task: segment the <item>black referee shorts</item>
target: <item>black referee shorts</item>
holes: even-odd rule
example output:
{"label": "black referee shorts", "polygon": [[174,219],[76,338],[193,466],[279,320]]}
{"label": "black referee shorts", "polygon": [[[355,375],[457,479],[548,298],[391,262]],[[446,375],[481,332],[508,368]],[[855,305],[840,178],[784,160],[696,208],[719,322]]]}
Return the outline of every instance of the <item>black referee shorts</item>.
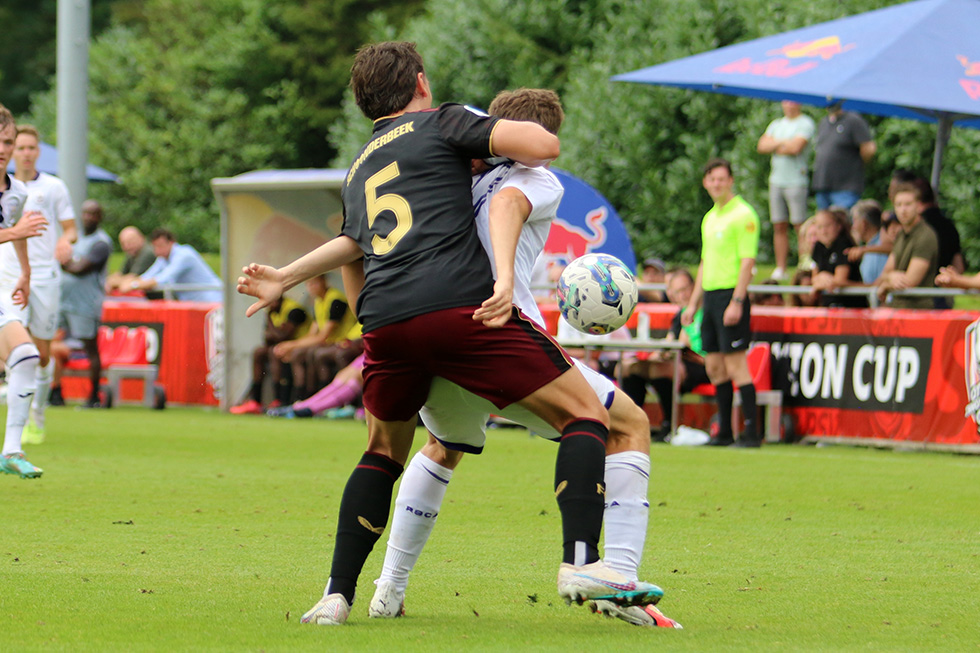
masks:
{"label": "black referee shorts", "polygon": [[707,353],[728,353],[747,350],[751,339],[750,318],[750,305],[747,297],[743,306],[741,321],[733,326],[725,326],[723,320],[724,313],[732,298],[735,289],[722,289],[704,292],[703,315],[701,330],[703,350]]}

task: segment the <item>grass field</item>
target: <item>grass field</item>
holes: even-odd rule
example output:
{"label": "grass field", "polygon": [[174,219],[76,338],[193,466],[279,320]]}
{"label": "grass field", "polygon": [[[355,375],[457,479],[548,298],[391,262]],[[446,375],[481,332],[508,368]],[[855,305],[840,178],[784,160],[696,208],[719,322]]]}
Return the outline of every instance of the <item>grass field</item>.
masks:
{"label": "grass field", "polygon": [[697,651],[795,650],[976,650],[980,645],[980,521],[980,458],[830,447],[771,446],[755,452],[654,446],[650,528],[642,576],[666,588],[662,609],[686,627],[680,631],[639,629],[559,602],[555,589],[560,529],[552,491],[554,447],[519,430],[494,430],[485,455],[465,461],[453,481],[437,529],[408,589],[406,618],[392,621],[369,620],[365,613],[384,550],[380,545],[368,561],[350,623],[341,629],[301,625],[298,618],[318,599],[327,576],[336,513],[344,482],[364,446],[364,427],[356,422],[281,421],[178,408],[157,412],[125,407],[108,411],[50,410],[48,443],[30,449],[31,459],[47,471],[39,482],[0,477],[0,497],[6,513],[0,532],[0,624],[3,650],[140,651],[199,650],[258,651],[623,651],[650,648]]}

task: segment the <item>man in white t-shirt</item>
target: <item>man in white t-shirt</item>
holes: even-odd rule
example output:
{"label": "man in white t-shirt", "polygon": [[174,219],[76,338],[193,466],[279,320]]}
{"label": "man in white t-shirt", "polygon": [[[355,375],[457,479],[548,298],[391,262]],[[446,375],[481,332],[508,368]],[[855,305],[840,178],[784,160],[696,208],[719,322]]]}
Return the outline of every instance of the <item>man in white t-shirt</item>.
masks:
{"label": "man in white t-shirt", "polygon": [[7,301],[0,297],[0,360],[4,360],[7,377],[7,412],[2,452],[0,456],[0,472],[26,478],[39,478],[43,472],[27,460],[22,447],[22,435],[35,391],[36,375],[39,353],[24,325],[19,311],[28,305],[31,287],[31,270],[28,254],[28,240],[42,233],[47,223],[43,215],[35,211],[23,211],[28,199],[28,190],[22,182],[8,175],[6,169],[14,150],[16,135],[16,125],[12,113],[0,104],[0,243],[13,242],[12,247],[20,266]]}
{"label": "man in white t-shirt", "polygon": [[809,146],[815,131],[815,123],[810,117],[802,113],[799,103],[784,99],[781,104],[784,116],[771,122],[759,140],[757,150],[760,154],[771,154],[770,193],[770,219],[773,225],[773,239],[776,267],[772,274],[773,279],[782,280],[786,274],[789,248],[788,223],[792,223],[797,232],[807,216]]}
{"label": "man in white t-shirt", "polygon": [[[401,481],[392,520],[383,571],[369,609],[369,616],[387,618],[401,616],[408,577],[434,525],[451,477],[464,452],[479,453],[483,449],[487,420],[491,412],[526,426],[544,438],[556,440],[562,435],[526,409],[514,403],[501,411],[485,400],[444,379],[435,378],[421,416],[430,433],[429,441],[407,466]],[[490,258],[495,278],[497,274],[489,230],[501,228],[500,218],[513,221],[506,228],[518,238],[515,243],[513,303],[522,311],[519,318],[541,333],[545,323],[531,292],[533,270],[546,241],[564,191],[555,174],[543,168],[529,168],[509,161],[492,167],[478,161],[474,165],[473,197],[478,235]],[[577,365],[609,411],[611,422],[605,467],[605,563],[635,581],[643,549],[648,519],[649,423],[644,412],[606,378],[583,365]],[[490,108],[491,114],[514,120],[533,120],[556,134],[564,117],[556,93],[536,88],[499,93]],[[652,605],[623,608],[600,600],[593,608],[637,625],[680,627]]]}
{"label": "man in white t-shirt", "polygon": [[[57,177],[37,170],[36,166],[40,151],[40,134],[34,126],[24,124],[18,126],[13,158],[15,163],[15,177],[26,185],[29,194],[25,210],[39,211],[50,224],[42,236],[28,240],[28,254],[31,267],[31,290],[29,303],[22,313],[23,323],[28,329],[40,353],[40,358],[37,369],[37,383],[30,419],[23,432],[23,442],[33,445],[44,441],[45,433],[45,410],[49,398],[54,366],[50,356],[51,341],[57,330],[61,291],[61,263],[70,259],[72,245],[77,237],[75,214],[66,184]],[[5,244],[0,247],[0,291],[3,295],[3,301],[10,304],[10,295],[21,269],[12,244]]]}

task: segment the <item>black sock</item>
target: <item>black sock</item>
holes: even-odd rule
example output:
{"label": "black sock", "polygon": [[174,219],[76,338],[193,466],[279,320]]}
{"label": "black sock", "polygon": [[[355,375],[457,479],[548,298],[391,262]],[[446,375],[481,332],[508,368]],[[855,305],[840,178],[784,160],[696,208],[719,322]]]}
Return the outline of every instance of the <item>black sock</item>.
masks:
{"label": "black sock", "polygon": [[757,417],[758,414],[756,396],[756,390],[754,384],[750,383],[739,387],[739,392],[742,403],[742,410],[744,417],[744,429],[739,438],[749,440],[754,440],[758,439]]}
{"label": "black sock", "polygon": [[250,391],[250,398],[256,402],[261,404],[262,396],[262,379],[257,381],[253,381]]}
{"label": "black sock", "polygon": [[291,383],[280,381],[276,388],[276,398],[282,406],[287,406],[291,404],[290,400],[292,392]]}
{"label": "black sock", "polygon": [[627,376],[622,379],[621,386],[622,391],[638,406],[643,407],[646,399],[646,378],[635,374]]}
{"label": "black sock", "polygon": [[657,393],[662,412],[662,422],[670,422],[672,417],[673,383],[673,379],[660,377],[650,380],[650,384]]}
{"label": "black sock", "polygon": [[327,593],[342,593],[349,603],[353,603],[357,580],[366,559],[383,532],[389,517],[393,486],[403,470],[403,466],[383,455],[365,452],[349,479],[344,491],[339,512],[336,539]]}
{"label": "black sock", "polygon": [[[605,487],[604,483],[605,451],[608,429],[600,423],[590,419],[580,419],[572,422],[563,430],[556,462],[555,479],[555,493],[562,519],[563,535],[563,561],[572,564],[588,564],[599,559],[598,548],[603,516]],[[576,549],[585,556],[576,560]]]}
{"label": "black sock", "polygon": [[729,380],[715,386],[718,407],[719,429],[718,440],[731,440],[733,437],[732,424],[731,420],[734,396],[733,385]]}

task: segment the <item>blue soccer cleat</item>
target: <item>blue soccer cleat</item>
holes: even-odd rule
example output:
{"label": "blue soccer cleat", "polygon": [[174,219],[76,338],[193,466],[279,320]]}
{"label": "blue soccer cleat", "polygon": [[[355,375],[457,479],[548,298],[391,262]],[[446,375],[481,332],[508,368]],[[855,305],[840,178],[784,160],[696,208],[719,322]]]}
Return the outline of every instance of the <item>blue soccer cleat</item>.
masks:
{"label": "blue soccer cleat", "polygon": [[7,474],[13,474],[25,479],[40,478],[44,471],[27,461],[23,453],[18,452],[0,456],[0,470]]}
{"label": "blue soccer cleat", "polygon": [[569,604],[574,601],[579,604],[589,601],[608,601],[620,606],[656,604],[663,597],[663,590],[658,586],[645,582],[629,580],[623,575],[600,560],[590,564],[577,566],[562,562],[559,570],[557,583],[559,595]]}

